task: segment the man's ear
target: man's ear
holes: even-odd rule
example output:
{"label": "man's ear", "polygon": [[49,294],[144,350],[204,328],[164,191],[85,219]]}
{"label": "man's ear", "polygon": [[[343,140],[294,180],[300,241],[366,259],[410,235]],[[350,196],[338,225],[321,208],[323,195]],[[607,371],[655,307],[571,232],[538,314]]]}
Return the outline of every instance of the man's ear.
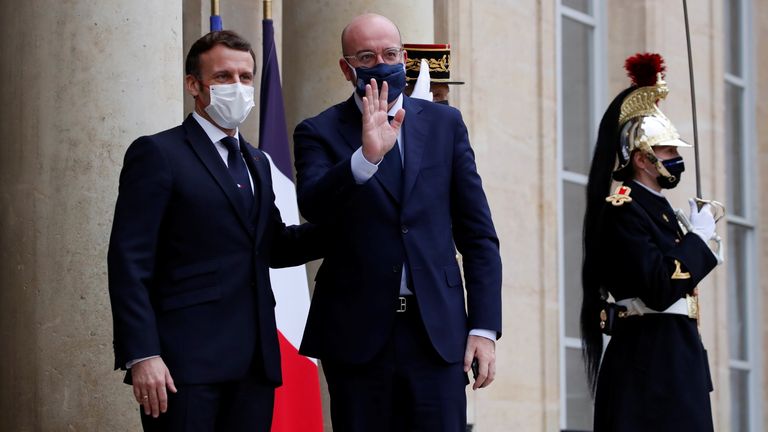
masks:
{"label": "man's ear", "polygon": [[354,82],[355,76],[354,71],[345,59],[343,57],[339,59],[339,65],[347,81]]}
{"label": "man's ear", "polygon": [[645,166],[648,162],[648,161],[645,154],[641,151],[634,151],[631,156],[633,164],[637,167],[641,169],[645,168]]}
{"label": "man's ear", "polygon": [[190,74],[185,76],[185,89],[194,99],[199,95],[200,91],[197,78]]}

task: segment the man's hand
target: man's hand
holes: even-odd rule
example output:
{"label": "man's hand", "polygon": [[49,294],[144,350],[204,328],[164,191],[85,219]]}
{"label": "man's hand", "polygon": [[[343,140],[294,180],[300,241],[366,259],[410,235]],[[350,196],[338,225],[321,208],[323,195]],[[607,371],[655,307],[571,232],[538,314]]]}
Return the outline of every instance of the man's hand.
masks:
{"label": "man's hand", "polygon": [[174,393],[178,392],[168,369],[163,361],[160,357],[154,357],[134,364],[131,368],[131,374],[133,385],[133,389],[136,400],[144,407],[145,414],[156,418],[162,413],[166,413],[168,406],[168,400],[166,388]]}
{"label": "man's hand", "polygon": [[496,371],[495,362],[495,341],[481,336],[476,336],[470,335],[468,337],[464,360],[464,372],[466,373],[470,371],[471,366],[473,359],[476,359],[478,364],[478,373],[472,388],[475,390],[489,386],[494,380]]}
{"label": "man's hand", "polygon": [[371,78],[371,83],[366,86],[366,95],[362,99],[362,149],[363,155],[368,162],[378,164],[383,158],[385,154],[393,148],[397,139],[398,133],[404,119],[405,112],[402,108],[397,112],[390,124],[388,117],[388,84],[384,81],[380,94],[376,80]]}

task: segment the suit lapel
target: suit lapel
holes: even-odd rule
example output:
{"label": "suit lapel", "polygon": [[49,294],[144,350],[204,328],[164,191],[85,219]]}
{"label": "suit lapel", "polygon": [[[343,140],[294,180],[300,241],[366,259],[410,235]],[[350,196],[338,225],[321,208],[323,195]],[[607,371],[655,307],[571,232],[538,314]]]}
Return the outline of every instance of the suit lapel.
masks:
{"label": "suit lapel", "polygon": [[421,164],[423,153],[427,142],[429,122],[427,119],[423,118],[422,109],[419,105],[412,103],[410,98],[404,97],[403,107],[406,111],[406,120],[403,125],[402,135],[404,142],[404,169],[403,202],[407,200],[417,178]]}
{"label": "suit lapel", "polygon": [[202,128],[190,114],[183,124],[186,134],[187,141],[227,197],[233,207],[233,211],[237,214],[238,219],[249,234],[250,232],[245,208],[233,182],[232,178],[214,145],[210,140]]}
{"label": "suit lapel", "polygon": [[400,158],[400,151],[393,147],[385,156],[379,165],[378,170],[375,175],[376,178],[399,205],[402,201],[403,181],[403,174],[402,161]]}
{"label": "suit lapel", "polygon": [[263,232],[266,223],[269,219],[269,212],[272,208],[268,198],[273,193],[269,186],[273,183],[267,177],[267,170],[264,169],[264,164],[270,163],[262,153],[253,150],[250,144],[245,141],[241,134],[239,139],[245,144],[245,148],[248,155],[244,158],[251,174],[254,184],[254,216],[257,218],[255,232],[257,234]]}
{"label": "suit lapel", "polygon": [[340,110],[338,130],[341,135],[348,146],[354,151],[361,146],[362,126],[362,115],[354,100],[354,95],[345,102],[340,105]]}

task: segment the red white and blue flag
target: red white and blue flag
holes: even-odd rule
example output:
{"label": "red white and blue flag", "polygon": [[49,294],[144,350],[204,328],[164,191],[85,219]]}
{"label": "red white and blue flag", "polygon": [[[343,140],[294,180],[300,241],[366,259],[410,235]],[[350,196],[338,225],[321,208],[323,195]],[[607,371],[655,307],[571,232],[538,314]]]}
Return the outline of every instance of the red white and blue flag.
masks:
{"label": "red white and blue flag", "polygon": [[[270,270],[271,281],[276,300],[276,316],[280,346],[283,384],[276,392],[272,432],[321,432],[323,428],[321,403],[317,362],[312,359],[302,356],[298,352],[310,302],[305,266],[296,267]],[[260,103],[260,148],[270,156],[273,187],[276,198],[276,203],[286,224],[299,224],[299,217],[295,187],[292,178],[291,162],[279,70],[274,40],[274,28],[272,19],[264,19],[263,24],[263,63]]]}

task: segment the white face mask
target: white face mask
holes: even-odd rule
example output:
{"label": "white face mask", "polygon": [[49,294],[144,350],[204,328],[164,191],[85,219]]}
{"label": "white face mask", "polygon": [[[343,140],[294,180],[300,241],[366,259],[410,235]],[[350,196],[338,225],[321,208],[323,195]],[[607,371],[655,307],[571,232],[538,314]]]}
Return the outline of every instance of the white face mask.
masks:
{"label": "white face mask", "polygon": [[212,85],[209,87],[210,91],[210,104],[204,109],[216,124],[225,129],[234,129],[240,125],[247,117],[250,111],[254,106],[254,87],[241,84],[242,83],[232,83],[234,84]]}

